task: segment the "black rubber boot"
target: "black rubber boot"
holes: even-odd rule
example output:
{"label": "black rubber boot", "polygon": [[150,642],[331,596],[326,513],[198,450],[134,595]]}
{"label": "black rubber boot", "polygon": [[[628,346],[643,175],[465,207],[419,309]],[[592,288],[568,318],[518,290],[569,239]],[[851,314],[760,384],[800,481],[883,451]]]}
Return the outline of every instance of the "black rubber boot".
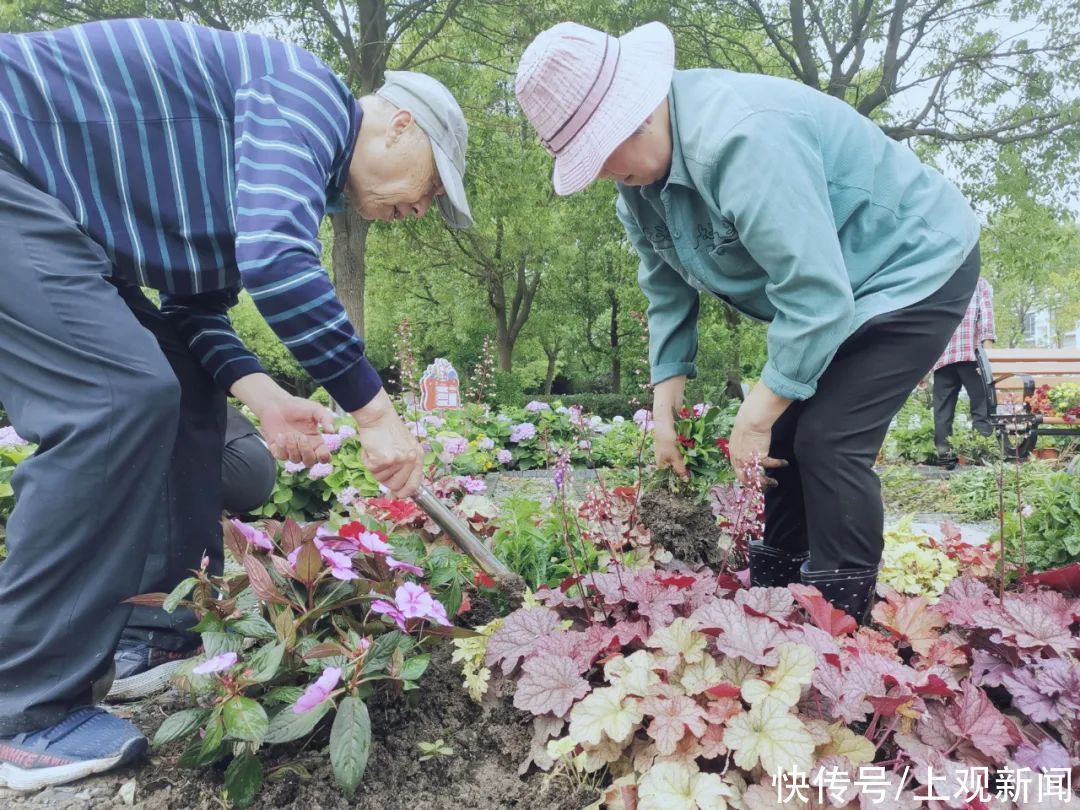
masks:
{"label": "black rubber boot", "polygon": [[816,571],[808,571],[808,560],[800,570],[802,584],[816,587],[833,606],[853,617],[861,625],[868,624],[875,597],[878,569],[847,569]]}
{"label": "black rubber boot", "polygon": [[799,581],[800,569],[804,562],[808,560],[809,552],[793,555],[760,543],[751,543],[749,552],[750,580],[751,587],[785,587],[791,583]]}

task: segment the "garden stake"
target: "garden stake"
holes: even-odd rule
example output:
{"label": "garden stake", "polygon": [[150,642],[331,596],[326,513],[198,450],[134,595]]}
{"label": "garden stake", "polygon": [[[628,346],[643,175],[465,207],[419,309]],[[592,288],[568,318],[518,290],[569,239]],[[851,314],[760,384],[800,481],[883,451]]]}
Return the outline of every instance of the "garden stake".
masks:
{"label": "garden stake", "polygon": [[485,572],[495,580],[495,584],[499,591],[509,597],[519,597],[526,591],[526,584],[523,578],[513,572],[489,550],[469,528],[466,523],[455,515],[425,486],[421,486],[414,499],[418,506],[450,537],[454,544]]}

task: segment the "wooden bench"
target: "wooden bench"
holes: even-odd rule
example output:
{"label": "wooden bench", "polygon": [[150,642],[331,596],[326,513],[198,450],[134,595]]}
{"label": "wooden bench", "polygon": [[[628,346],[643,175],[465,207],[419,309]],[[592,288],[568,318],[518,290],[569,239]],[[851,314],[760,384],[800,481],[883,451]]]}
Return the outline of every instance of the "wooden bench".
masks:
{"label": "wooden bench", "polygon": [[1007,456],[1025,458],[1034,447],[1039,436],[1072,436],[1080,438],[1080,423],[1069,423],[1060,417],[1031,413],[1029,401],[1037,388],[1043,385],[1053,386],[1066,382],[1080,382],[1080,348],[1056,349],[996,349],[985,350],[979,347],[977,359],[986,390],[990,419],[1002,440]]}

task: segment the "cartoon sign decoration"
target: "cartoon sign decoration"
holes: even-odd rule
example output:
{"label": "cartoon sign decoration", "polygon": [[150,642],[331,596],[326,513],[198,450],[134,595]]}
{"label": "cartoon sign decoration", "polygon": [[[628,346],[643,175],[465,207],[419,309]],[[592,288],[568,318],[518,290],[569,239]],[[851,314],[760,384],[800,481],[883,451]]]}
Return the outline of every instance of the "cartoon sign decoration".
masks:
{"label": "cartoon sign decoration", "polygon": [[429,411],[460,408],[461,405],[458,374],[450,362],[444,358],[438,358],[427,367],[420,380],[421,408],[425,411]]}

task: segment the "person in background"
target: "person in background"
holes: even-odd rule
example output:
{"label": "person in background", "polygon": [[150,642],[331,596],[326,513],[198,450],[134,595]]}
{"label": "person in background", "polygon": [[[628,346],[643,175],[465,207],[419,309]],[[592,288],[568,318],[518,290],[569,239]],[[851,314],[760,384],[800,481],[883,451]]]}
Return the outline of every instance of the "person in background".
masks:
{"label": "person in background", "polygon": [[988,404],[984,384],[978,369],[976,353],[978,347],[989,348],[996,340],[995,324],[992,303],[992,288],[985,279],[980,278],[962,320],[944,352],[933,366],[933,404],[935,431],[935,444],[939,460],[947,462],[953,458],[949,443],[952,434],[955,410],[961,387],[966,391],[969,399],[973,430],[988,438],[993,432],[989,419]]}
{"label": "person in background", "polygon": [[[109,701],[129,701],[143,698],[165,689],[175,671],[199,644],[198,636],[186,629],[194,624],[195,618],[188,608],[178,608],[171,613],[149,609],[143,614],[157,620],[152,624],[143,620],[143,626],[130,620],[121,637],[121,643],[114,657],[114,670],[98,687]],[[227,409],[226,426],[221,464],[221,511],[229,515],[243,515],[257,509],[270,499],[278,474],[277,462],[258,430],[238,408],[230,404]],[[224,551],[220,532],[202,542],[196,537],[190,537],[190,556],[197,552],[207,555],[214,570],[222,569]],[[160,587],[162,592],[168,592],[180,582],[156,582],[152,572],[138,591],[148,593]],[[184,639],[188,643],[179,651],[153,643],[162,632],[161,626],[167,626],[166,638]],[[175,540],[175,545],[184,546],[186,537]],[[156,558],[153,550],[149,559]]]}
{"label": "person in background", "polygon": [[649,302],[648,323],[657,464],[686,474],[673,426],[687,379],[694,376],[701,294],[721,299],[751,318],[768,323],[768,356],[760,378],[741,405],[729,440],[732,464],[744,481],[758,459],[767,474],[764,541],[750,547],[751,584],[781,587],[798,580],[818,588],[836,607],[865,622],[873,602],[883,546],[884,514],[874,464],[891,420],[941,352],[961,319],[979,275],[978,220],[957,188],[844,102],[792,80],[713,69],[674,70],[674,41],[665,25],[650,22],[618,38],[575,23],[561,23],[537,36],[522,56],[514,83],[519,103],[554,161],[554,191],[562,196],[582,189],[599,177],[616,181],[616,211],[639,258],[638,281]]}
{"label": "person in background", "polygon": [[[387,72],[384,86],[360,100],[316,55],[273,38],[154,19],[116,19],[45,32],[0,35],[0,244],[0,397],[18,434],[39,447],[14,473],[15,504],[7,528],[8,557],[0,569],[0,786],[24,791],[59,784],[136,760],[148,744],[134,724],[92,705],[119,647],[139,656],[144,671],[155,663],[131,644],[194,655],[189,634],[166,613],[123,603],[142,591],[166,591],[193,569],[221,530],[221,477],[227,394],[251,408],[276,458],[311,464],[330,459],[320,432],[334,426],[330,409],[287,393],[270,378],[233,330],[227,312],[245,288],[267,323],[307,371],[354,420],[364,463],[378,481],[401,498],[417,491],[424,453],[395,410],[321,262],[320,230],[325,214],[349,203],[364,219],[389,221],[422,216],[434,206],[452,228],[472,224],[464,188],[467,125],[458,103],[440,82],[416,72]],[[140,288],[159,291],[159,307]]]}

